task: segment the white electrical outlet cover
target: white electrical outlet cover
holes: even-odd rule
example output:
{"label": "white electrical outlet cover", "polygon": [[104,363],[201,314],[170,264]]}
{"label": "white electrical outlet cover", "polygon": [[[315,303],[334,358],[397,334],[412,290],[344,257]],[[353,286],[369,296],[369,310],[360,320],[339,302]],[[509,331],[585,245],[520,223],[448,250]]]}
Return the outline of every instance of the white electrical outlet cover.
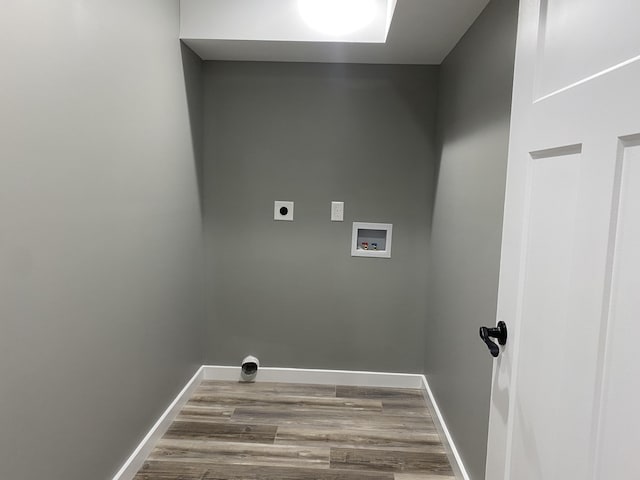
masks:
{"label": "white electrical outlet cover", "polygon": [[332,201],[331,204],[331,221],[336,221],[340,222],[344,221],[344,202]]}
{"label": "white electrical outlet cover", "polygon": [[294,221],[294,201],[274,201],[274,220],[281,221]]}

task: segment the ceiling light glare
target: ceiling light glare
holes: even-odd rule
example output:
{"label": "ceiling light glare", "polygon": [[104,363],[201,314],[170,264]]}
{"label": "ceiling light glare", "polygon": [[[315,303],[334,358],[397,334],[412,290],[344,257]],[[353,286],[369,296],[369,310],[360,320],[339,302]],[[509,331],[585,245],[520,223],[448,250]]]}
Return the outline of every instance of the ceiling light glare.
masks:
{"label": "ceiling light glare", "polygon": [[377,0],[298,0],[298,5],[300,14],[307,25],[311,28],[324,34],[336,37],[347,35],[362,29],[371,23],[376,16],[377,4]]}

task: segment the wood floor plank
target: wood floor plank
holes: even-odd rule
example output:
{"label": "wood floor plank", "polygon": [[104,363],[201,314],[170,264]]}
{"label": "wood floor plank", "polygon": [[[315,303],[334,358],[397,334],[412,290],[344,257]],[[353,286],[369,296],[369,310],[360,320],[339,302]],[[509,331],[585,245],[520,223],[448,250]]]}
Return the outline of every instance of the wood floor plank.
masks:
{"label": "wood floor plank", "polygon": [[381,399],[383,410],[410,410],[419,409],[428,411],[427,405],[424,398],[399,398]]}
{"label": "wood floor plank", "polygon": [[274,406],[283,408],[304,407],[345,409],[378,412],[382,412],[382,402],[378,399],[369,399],[301,396],[291,395],[262,395],[258,393],[228,392],[206,392],[199,389],[190,399],[188,404],[213,405],[222,406],[226,405],[236,407]]}
{"label": "wood floor plank", "polygon": [[387,412],[419,409],[423,413],[428,413],[427,405],[422,391],[418,389],[390,388],[382,388],[343,386],[336,386],[336,396],[339,398],[359,398],[378,399],[382,401],[383,407],[383,411],[389,411]]}
{"label": "wood floor plank", "polygon": [[451,476],[452,471],[445,453],[430,453],[365,449],[341,448],[331,448],[330,459],[331,468],[380,471],[404,473],[440,473]]}
{"label": "wood floor plank", "polygon": [[267,395],[277,395],[323,397],[336,397],[336,385],[330,385],[302,384],[270,382],[260,382],[242,383],[235,381],[217,381],[203,380],[197,390],[204,392],[213,392],[222,393],[227,392],[240,393],[238,392]]}
{"label": "wood floor plank", "polygon": [[456,480],[454,475],[450,475],[425,474],[401,474],[395,473],[395,480]]}
{"label": "wood floor plank", "polygon": [[277,427],[272,425],[256,425],[236,423],[218,423],[183,421],[174,421],[165,434],[163,438],[170,439],[184,439],[189,440],[200,439],[204,440],[211,439],[225,440],[231,442],[268,443],[274,444]]}
{"label": "wood floor plank", "polygon": [[400,388],[373,387],[349,386],[339,385],[336,388],[336,396],[342,398],[370,398],[390,400],[393,399],[423,399],[422,391],[418,389]]}
{"label": "wood floor plank", "polygon": [[280,426],[277,431],[275,444],[319,446],[323,445],[331,447],[366,448],[412,449],[418,451],[445,452],[438,433],[427,433],[403,430],[377,430],[372,426],[365,430],[339,428],[326,428],[291,426]]}
{"label": "wood floor plank", "polygon": [[231,417],[235,409],[234,407],[228,406],[204,405],[192,405],[188,404],[183,407],[176,418],[176,420],[187,421],[202,421],[223,422]]}
{"label": "wood floor plank", "polygon": [[291,408],[287,409],[258,407],[240,407],[235,409],[230,421],[253,424],[267,424],[283,426],[328,427],[351,429],[370,429],[375,424],[375,429],[382,430],[422,431],[426,433],[435,432],[435,426],[430,418],[406,417],[399,415],[387,415],[380,413],[375,413],[314,408]]}
{"label": "wood floor plank", "polygon": [[204,465],[188,466],[181,462],[154,461],[148,460],[136,476],[134,480],[394,480],[393,474],[385,472],[356,472],[348,470],[334,469],[327,469],[272,467],[244,465]]}
{"label": "wood floor plank", "polygon": [[319,447],[279,445],[270,445],[250,443],[240,443],[213,441],[202,441],[162,439],[158,443],[150,455],[149,460],[228,465],[246,465],[321,468],[329,468],[329,447]]}
{"label": "wood floor plank", "polygon": [[413,404],[409,404],[405,403],[399,405],[397,404],[391,404],[383,401],[383,413],[389,415],[393,415],[414,416],[422,418],[431,418],[431,413],[426,405]]}
{"label": "wood floor plank", "polygon": [[206,465],[194,464],[186,464],[178,462],[162,462],[147,460],[135,476],[133,480],[203,480],[207,471]]}

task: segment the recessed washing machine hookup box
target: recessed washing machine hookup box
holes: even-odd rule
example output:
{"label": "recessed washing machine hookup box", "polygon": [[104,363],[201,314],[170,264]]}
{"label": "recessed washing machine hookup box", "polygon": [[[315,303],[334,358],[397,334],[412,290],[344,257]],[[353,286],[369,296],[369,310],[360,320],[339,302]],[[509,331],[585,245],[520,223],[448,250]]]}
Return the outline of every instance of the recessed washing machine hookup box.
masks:
{"label": "recessed washing machine hookup box", "polygon": [[351,255],[360,257],[391,258],[392,228],[392,224],[353,222]]}

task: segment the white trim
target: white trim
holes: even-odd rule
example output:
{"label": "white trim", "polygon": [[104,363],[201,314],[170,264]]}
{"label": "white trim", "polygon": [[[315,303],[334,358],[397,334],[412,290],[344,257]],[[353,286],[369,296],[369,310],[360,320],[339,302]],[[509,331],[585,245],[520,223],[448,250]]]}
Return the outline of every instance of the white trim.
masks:
{"label": "white trim", "polygon": [[[266,367],[260,367],[255,380],[263,382],[302,383],[315,384],[328,384],[373,387],[409,388],[422,388],[421,374],[390,373],[379,372],[309,369]],[[236,381],[240,380],[240,367],[204,365],[204,380],[221,380]]]}
{"label": "white trim", "polygon": [[153,426],[113,478],[113,480],[132,480],[143,465],[145,460],[151,452],[157,442],[164,434],[186,402],[198,386],[203,378],[203,366],[201,366]]}
{"label": "white trim", "polygon": [[422,388],[426,395],[427,403],[432,414],[433,421],[440,436],[456,478],[464,480],[470,480],[470,477],[465,468],[461,457],[457,449],[440,410],[427,380],[425,376],[421,374]]}

